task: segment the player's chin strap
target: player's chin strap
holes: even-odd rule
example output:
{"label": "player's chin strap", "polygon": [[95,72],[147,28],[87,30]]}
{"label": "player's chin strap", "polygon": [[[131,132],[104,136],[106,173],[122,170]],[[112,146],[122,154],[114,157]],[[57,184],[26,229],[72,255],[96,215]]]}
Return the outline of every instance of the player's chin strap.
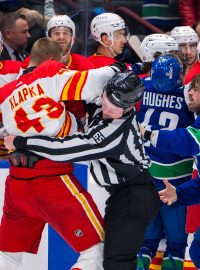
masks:
{"label": "player's chin strap", "polygon": [[108,48],[110,51],[113,57],[115,58],[118,54],[116,53],[115,52],[112,47],[113,46],[108,46]]}
{"label": "player's chin strap", "polygon": [[0,270],[18,270],[22,262],[22,259],[24,252],[0,252]]}
{"label": "player's chin strap", "polygon": [[29,67],[25,70],[23,71],[23,75],[33,71],[36,67],[37,66],[33,66]]}

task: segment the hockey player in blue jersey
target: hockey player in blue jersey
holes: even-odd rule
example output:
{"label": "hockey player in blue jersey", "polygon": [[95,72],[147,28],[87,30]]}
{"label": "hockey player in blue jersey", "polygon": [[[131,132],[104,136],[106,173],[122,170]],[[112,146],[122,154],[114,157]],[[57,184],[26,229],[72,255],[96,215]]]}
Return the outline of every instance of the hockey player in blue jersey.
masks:
{"label": "hockey player in blue jersey", "polygon": [[[190,88],[188,93],[189,97],[189,103],[188,105],[189,109],[197,114],[197,117],[194,123],[186,128],[179,128],[171,131],[167,130],[153,131],[154,132],[146,131],[144,133],[144,137],[152,142],[150,143],[155,146],[159,151],[168,151],[176,153],[184,157],[188,155],[192,155],[196,156],[196,160],[198,172],[200,172],[200,107],[200,74],[198,74],[193,80],[190,85]],[[159,192],[160,197],[162,201],[168,205],[170,205],[176,201],[177,201],[175,205],[189,205],[196,204],[200,202],[200,179],[199,175],[195,180],[192,180],[175,187],[166,180],[163,181],[166,185],[166,188]],[[194,235],[194,239],[190,247],[190,256],[193,262],[198,269],[200,269],[200,226]]]}
{"label": "hockey player in blue jersey", "polygon": [[[181,78],[183,71],[182,63],[178,57],[168,54],[156,58],[152,64],[151,72],[151,76],[144,79],[145,89],[141,107],[138,116],[139,122],[149,130],[153,130],[166,129],[171,130],[180,127],[186,127],[194,121],[194,114],[188,111],[188,107],[184,97],[184,90],[182,86]],[[179,270],[183,269],[183,264],[185,253],[185,249],[187,245],[187,235],[185,231],[186,211],[186,206],[179,206],[172,208],[161,202],[159,213],[147,228],[143,245],[138,255],[138,270],[148,269],[151,260],[155,255],[161,239],[166,238],[166,249],[160,269],[170,269]],[[193,160],[192,155],[181,157],[180,155],[159,150],[153,147],[147,140],[145,144],[145,149],[151,160],[150,172],[153,177],[158,191],[164,188],[163,179],[168,178],[172,184],[176,186],[190,179],[192,171]]]}

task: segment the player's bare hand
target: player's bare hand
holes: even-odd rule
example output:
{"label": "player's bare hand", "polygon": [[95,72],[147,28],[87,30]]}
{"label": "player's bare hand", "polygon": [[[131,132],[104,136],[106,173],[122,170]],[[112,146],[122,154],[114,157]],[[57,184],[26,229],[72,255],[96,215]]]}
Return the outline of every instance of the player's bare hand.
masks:
{"label": "player's bare hand", "polygon": [[141,124],[139,125],[140,129],[140,132],[142,136],[143,137],[146,130],[144,126]]}
{"label": "player's bare hand", "polygon": [[4,144],[7,149],[11,151],[15,150],[16,149],[14,145],[13,144],[14,138],[17,136],[9,135],[5,137],[4,138]]}
{"label": "player's bare hand", "polygon": [[159,194],[161,201],[162,201],[168,205],[170,205],[176,201],[177,199],[176,188],[172,185],[171,185],[167,179],[164,179],[163,181],[166,187],[166,188],[160,191],[159,190]]}

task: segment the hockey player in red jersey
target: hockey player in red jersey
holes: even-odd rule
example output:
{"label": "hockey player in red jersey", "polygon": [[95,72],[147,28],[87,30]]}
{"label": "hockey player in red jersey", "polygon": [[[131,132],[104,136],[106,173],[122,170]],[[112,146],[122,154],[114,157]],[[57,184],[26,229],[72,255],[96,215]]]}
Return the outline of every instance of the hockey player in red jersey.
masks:
{"label": "hockey player in red jersey", "polygon": [[46,34],[48,37],[55,41],[61,46],[63,54],[61,61],[71,70],[80,70],[78,71],[86,70],[94,68],[94,64],[85,57],[79,54],[71,53],[71,49],[74,43],[75,39],[75,25],[74,23],[69,16],[65,15],[57,15],[52,17],[49,21],[47,25]]}
{"label": "hockey player in red jersey", "polygon": [[190,79],[189,79],[188,75],[190,71],[193,67],[196,62],[197,58],[197,50],[198,36],[196,32],[189,26],[178,26],[174,28],[173,28],[170,35],[178,42],[179,47],[179,51],[186,57],[187,61],[187,68],[185,74],[185,84],[189,83]]}
{"label": "hockey player in red jersey", "polygon": [[198,73],[200,73],[200,41],[197,46],[197,60],[193,65],[186,75],[185,82],[185,84],[187,84],[191,82]]}
{"label": "hockey player in red jersey", "polygon": [[112,63],[118,61],[114,58],[118,55],[122,53],[124,47],[127,42],[128,38],[127,28],[123,19],[118,15],[114,13],[103,13],[94,17],[91,23],[90,30],[91,28],[91,34],[94,40],[98,42],[98,47],[96,53],[87,58],[94,64],[96,68],[112,64]]}
{"label": "hockey player in red jersey", "polygon": [[[102,251],[102,242],[104,238],[103,220],[91,196],[80,184],[73,174],[73,164],[53,162],[47,159],[41,159],[34,155],[28,155],[24,152],[12,152],[9,157],[10,163],[9,175],[6,180],[5,197],[2,219],[0,229],[0,270],[15,270],[20,268],[23,252],[37,253],[38,248],[45,223],[48,222],[69,244],[74,250],[81,253],[78,261],[71,269],[90,270],[103,270],[102,262],[103,258]],[[77,129],[77,123],[74,115],[66,111],[61,101],[85,99],[88,103],[102,93],[103,86],[114,73],[120,70],[115,66],[80,72],[67,70],[63,64],[52,59],[60,60],[61,50],[57,43],[47,38],[42,38],[36,41],[32,49],[29,67],[19,79],[12,82],[1,88],[0,102],[3,118],[3,123],[9,134],[27,136],[36,134],[62,137],[67,134],[73,134]]]}
{"label": "hockey player in red jersey", "polygon": [[[49,38],[56,42],[61,46],[62,50],[62,56],[61,61],[71,70],[75,70],[82,71],[91,69],[95,67],[92,62],[85,57],[79,54],[71,53],[71,49],[74,43],[75,39],[75,25],[68,15],[57,15],[52,17],[49,21],[47,25],[46,34]],[[80,121],[84,127],[86,119],[85,120],[86,112],[85,107],[83,101],[67,101],[65,104],[67,110],[71,111]]]}

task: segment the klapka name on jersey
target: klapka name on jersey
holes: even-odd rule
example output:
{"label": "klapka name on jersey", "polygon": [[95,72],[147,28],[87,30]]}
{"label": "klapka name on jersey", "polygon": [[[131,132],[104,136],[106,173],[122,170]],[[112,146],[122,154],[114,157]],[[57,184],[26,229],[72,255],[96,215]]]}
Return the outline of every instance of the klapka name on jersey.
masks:
{"label": "klapka name on jersey", "polygon": [[170,108],[181,109],[184,99],[183,97],[177,97],[172,95],[157,93],[145,92],[143,96],[143,105],[153,106],[158,107],[166,107]]}
{"label": "klapka name on jersey", "polygon": [[9,100],[11,107],[11,109],[13,109],[17,106],[24,102],[25,101],[30,98],[32,98],[36,96],[40,96],[45,94],[45,92],[42,88],[40,84],[39,83],[35,86],[30,87],[26,87],[19,89],[16,93],[16,90]]}

